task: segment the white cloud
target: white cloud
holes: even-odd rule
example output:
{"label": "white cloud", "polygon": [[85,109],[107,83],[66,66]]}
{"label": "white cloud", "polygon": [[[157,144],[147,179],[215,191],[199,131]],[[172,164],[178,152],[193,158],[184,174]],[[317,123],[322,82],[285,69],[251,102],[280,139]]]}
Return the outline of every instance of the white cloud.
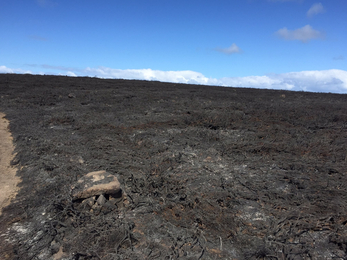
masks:
{"label": "white cloud", "polygon": [[277,74],[271,74],[264,76],[251,76],[245,77],[223,78],[219,80],[220,85],[224,86],[245,87],[258,88],[291,90],[300,91],[323,92],[347,93],[347,71],[339,70],[324,70],[322,71],[306,71]]}
{"label": "white cloud", "polygon": [[320,3],[315,3],[315,5],[314,3],[308,11],[307,14],[308,17],[311,17],[318,14],[326,12],[325,11],[325,10],[322,4]]}
{"label": "white cloud", "polygon": [[125,70],[108,68],[104,67],[97,68],[88,68],[82,71],[88,75],[100,77],[105,78],[113,78],[134,79],[138,79],[149,80],[170,82],[181,83],[189,83],[206,84],[207,79],[202,73],[187,70],[185,71],[164,71],[148,69],[141,69],[137,70],[133,69]]}
{"label": "white cloud", "polygon": [[[78,76],[87,76],[103,78],[113,78],[128,79],[149,80],[178,83],[185,83],[210,85],[255,88],[272,89],[278,89],[300,91],[322,92],[343,93],[347,93],[347,71],[334,69],[330,70],[293,72],[278,74],[270,74],[262,76],[232,77],[226,77],[218,79],[205,77],[202,73],[187,70],[185,71],[164,71],[147,69],[129,70],[114,69],[105,67],[78,69],[66,68],[66,70],[60,70],[59,75]],[[33,73],[19,69],[11,69],[4,66],[0,66],[0,73]],[[46,65],[44,67],[56,67]],[[45,72],[45,74],[54,74],[50,73]],[[65,68],[58,66],[60,69]]]}
{"label": "white cloud", "polygon": [[5,66],[0,66],[0,73],[14,73],[12,69],[8,68]]}
{"label": "white cloud", "polygon": [[115,69],[103,67],[97,68],[89,68],[79,71],[77,74],[103,78],[115,78],[130,79],[151,80],[167,82],[211,85],[255,88],[278,89],[301,91],[326,92],[347,93],[347,71],[341,70],[307,71],[286,73],[280,74],[271,74],[263,76],[231,77],[226,77],[218,79],[205,77],[202,73],[191,71],[163,71],[147,69],[131,70],[127,70]]}
{"label": "white cloud", "polygon": [[77,76],[74,72],[68,71],[66,74],[67,76],[76,77]]}
{"label": "white cloud", "polygon": [[298,90],[320,92],[328,92],[343,93],[347,93],[347,71],[341,70],[331,69],[333,70],[313,71],[308,71],[294,72],[279,74],[267,75],[276,82],[269,87],[275,89],[285,87],[285,89]]}
{"label": "white cloud", "polygon": [[229,47],[227,48],[216,48],[216,51],[218,51],[229,55],[235,53],[239,53],[243,51],[234,43]]}
{"label": "white cloud", "polygon": [[313,39],[323,38],[323,33],[313,29],[310,25],[307,25],[303,27],[295,30],[288,30],[287,28],[283,28],[279,30],[276,32],[277,36],[286,40],[298,40],[303,42],[307,42]]}
{"label": "white cloud", "polygon": [[32,72],[28,70],[16,69],[12,69],[5,66],[0,66],[0,73],[12,73],[27,74],[32,74]]}

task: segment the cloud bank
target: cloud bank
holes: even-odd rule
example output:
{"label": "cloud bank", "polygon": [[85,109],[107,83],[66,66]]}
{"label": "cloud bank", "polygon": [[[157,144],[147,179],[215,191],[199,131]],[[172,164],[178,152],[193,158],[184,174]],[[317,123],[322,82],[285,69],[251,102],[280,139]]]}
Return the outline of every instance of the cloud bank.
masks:
{"label": "cloud bank", "polygon": [[[148,69],[130,70],[113,69],[105,67],[78,69],[68,68],[57,66],[61,70],[57,73],[52,72],[46,74],[53,74],[73,76],[86,76],[104,78],[133,79],[144,80],[150,80],[177,83],[182,83],[195,84],[239,87],[288,90],[299,91],[324,92],[341,93],[347,93],[347,71],[334,69],[330,70],[314,71],[306,71],[277,74],[270,74],[262,76],[232,77],[226,77],[218,79],[214,78],[209,78],[198,72],[186,70],[187,71],[164,71]],[[0,73],[33,73],[29,71],[25,71],[20,69],[11,69],[4,66],[0,66]],[[56,66],[42,65],[42,67],[48,67],[53,68]],[[39,75],[44,73],[35,73]]]}
{"label": "cloud bank", "polygon": [[276,32],[277,36],[283,39],[288,40],[297,40],[301,41],[305,43],[311,41],[309,40],[323,38],[323,33],[313,29],[310,25],[307,25],[303,27],[295,30],[288,30],[286,27],[281,29]]}
{"label": "cloud bank", "polygon": [[12,69],[5,66],[0,66],[0,73],[11,73],[26,74],[33,74],[30,70],[16,69]]}
{"label": "cloud bank", "polygon": [[325,11],[325,10],[322,4],[320,3],[315,3],[315,5],[314,3],[308,11],[307,14],[308,17],[311,17],[318,14],[326,12]]}

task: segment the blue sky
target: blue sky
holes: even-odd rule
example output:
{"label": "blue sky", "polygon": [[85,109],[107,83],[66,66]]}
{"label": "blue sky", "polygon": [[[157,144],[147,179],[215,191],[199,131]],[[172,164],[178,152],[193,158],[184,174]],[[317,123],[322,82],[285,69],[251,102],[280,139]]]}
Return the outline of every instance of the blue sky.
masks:
{"label": "blue sky", "polygon": [[0,0],[0,73],[12,73],[55,74],[77,76],[94,76],[108,78],[119,78],[140,79],[231,86],[313,91],[324,92],[347,93],[347,0],[217,0],[213,1],[181,0],[99,0]]}

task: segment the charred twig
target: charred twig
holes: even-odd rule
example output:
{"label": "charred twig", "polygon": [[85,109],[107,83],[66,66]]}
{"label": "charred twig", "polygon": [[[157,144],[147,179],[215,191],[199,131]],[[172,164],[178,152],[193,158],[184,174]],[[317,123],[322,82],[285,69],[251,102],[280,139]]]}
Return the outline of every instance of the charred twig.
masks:
{"label": "charred twig", "polygon": [[201,253],[199,257],[198,256],[198,260],[201,259],[205,251],[205,249],[203,248]]}

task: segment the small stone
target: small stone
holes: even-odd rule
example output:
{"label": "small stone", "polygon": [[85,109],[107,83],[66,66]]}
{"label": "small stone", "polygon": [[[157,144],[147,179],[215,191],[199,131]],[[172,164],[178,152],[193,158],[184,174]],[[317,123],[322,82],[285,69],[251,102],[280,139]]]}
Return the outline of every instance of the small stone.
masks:
{"label": "small stone", "polygon": [[83,199],[99,195],[116,195],[121,194],[121,190],[119,181],[118,181],[117,177],[105,171],[98,171],[94,172],[91,172],[79,179],[76,184],[72,188],[72,194],[73,200]]}
{"label": "small stone", "polygon": [[71,93],[69,93],[68,96],[70,98],[76,98],[75,94]]}
{"label": "small stone", "polygon": [[82,204],[89,206],[91,209],[95,203],[95,199],[96,197],[94,196],[92,197],[91,197],[82,201]]}
{"label": "small stone", "polygon": [[97,203],[102,206],[103,205],[105,204],[106,200],[106,198],[102,195],[101,194],[97,200]]}
{"label": "small stone", "polygon": [[130,203],[126,196],[125,195],[123,202],[124,207],[128,207],[130,204]]}
{"label": "small stone", "polygon": [[51,247],[50,247],[52,254],[54,254],[58,253],[58,252],[60,248],[60,244],[54,241],[51,242]]}
{"label": "small stone", "polygon": [[113,210],[119,208],[117,206],[110,201],[106,201],[106,203],[102,206],[108,208],[109,210]]}
{"label": "small stone", "polygon": [[212,157],[209,156],[207,157],[202,161],[207,162],[212,162],[213,161]]}
{"label": "small stone", "polygon": [[95,203],[92,208],[91,210],[93,211],[98,210],[99,210],[103,207],[101,206],[97,203]]}

